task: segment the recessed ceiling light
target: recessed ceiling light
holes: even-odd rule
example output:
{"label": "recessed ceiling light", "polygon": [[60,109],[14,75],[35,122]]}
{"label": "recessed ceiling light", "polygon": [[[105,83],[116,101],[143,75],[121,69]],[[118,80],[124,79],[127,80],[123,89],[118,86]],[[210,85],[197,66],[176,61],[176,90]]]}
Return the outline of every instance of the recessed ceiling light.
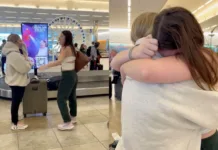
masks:
{"label": "recessed ceiling light", "polygon": [[20,19],[30,19],[27,17],[20,17]]}
{"label": "recessed ceiling light", "polygon": [[17,7],[24,8],[37,8],[37,6],[31,5],[20,5]]}
{"label": "recessed ceiling light", "polygon": [[87,17],[91,15],[89,15],[79,15],[82,17]]}
{"label": "recessed ceiling light", "polygon": [[97,10],[99,9],[95,10],[97,12],[110,12],[107,10]]}
{"label": "recessed ceiling light", "polygon": [[79,8],[81,9],[76,9],[79,11],[94,11],[91,9]]}
{"label": "recessed ceiling light", "polygon": [[57,9],[64,10],[68,10],[68,8],[66,7],[60,7]]}
{"label": "recessed ceiling light", "polygon": [[6,13],[18,13],[15,11],[3,11]]}
{"label": "recessed ceiling light", "polygon": [[33,12],[20,12],[23,14],[33,14]]}
{"label": "recessed ceiling light", "polygon": [[41,20],[41,18],[33,18],[31,19],[37,20]]}
{"label": "recessed ceiling light", "polygon": [[37,13],[35,14],[42,15],[48,15],[48,13]]}
{"label": "recessed ceiling light", "polygon": [[59,16],[63,14],[60,14],[52,13],[52,15],[54,15]]}
{"label": "recessed ceiling light", "polygon": [[17,17],[4,17],[8,19],[13,19]]}
{"label": "recessed ceiling light", "polygon": [[51,7],[53,6],[49,7],[51,6],[41,6],[38,8],[43,9],[58,9],[55,7]]}
{"label": "recessed ceiling light", "polygon": [[93,15],[93,17],[103,17],[98,15],[97,15]]}

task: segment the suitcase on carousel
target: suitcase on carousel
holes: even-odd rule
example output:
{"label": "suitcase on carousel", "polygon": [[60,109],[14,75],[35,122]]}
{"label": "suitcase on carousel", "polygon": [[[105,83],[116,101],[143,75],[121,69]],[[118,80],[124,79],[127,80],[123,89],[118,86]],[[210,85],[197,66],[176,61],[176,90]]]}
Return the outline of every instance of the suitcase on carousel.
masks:
{"label": "suitcase on carousel", "polygon": [[97,70],[103,70],[103,65],[101,64],[97,64]]}
{"label": "suitcase on carousel", "polygon": [[47,99],[48,101],[47,92],[47,82],[46,80],[42,80],[34,78],[33,78],[29,84],[25,89],[25,91],[23,101],[23,112],[25,119],[27,115],[27,114],[31,114],[42,113],[45,117],[47,113]]}

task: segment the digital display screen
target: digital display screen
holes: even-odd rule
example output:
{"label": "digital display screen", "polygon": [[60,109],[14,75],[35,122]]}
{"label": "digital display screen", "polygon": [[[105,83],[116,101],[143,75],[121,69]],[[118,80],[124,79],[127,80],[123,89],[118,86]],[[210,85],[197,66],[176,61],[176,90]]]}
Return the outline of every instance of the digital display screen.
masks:
{"label": "digital display screen", "polygon": [[22,39],[26,45],[28,51],[28,55],[31,61],[34,62],[34,66],[38,68],[40,66],[48,63],[48,55],[49,51],[48,50],[48,24],[44,23],[22,23],[21,26]]}

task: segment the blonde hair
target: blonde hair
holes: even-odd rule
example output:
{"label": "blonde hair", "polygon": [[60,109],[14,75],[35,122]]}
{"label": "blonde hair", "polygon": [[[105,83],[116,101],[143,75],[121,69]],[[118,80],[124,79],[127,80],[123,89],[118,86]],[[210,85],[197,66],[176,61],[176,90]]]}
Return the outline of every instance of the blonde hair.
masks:
{"label": "blonde hair", "polygon": [[154,20],[157,14],[158,13],[151,12],[148,12],[144,13],[140,15],[134,20],[131,31],[131,39],[133,43],[136,43],[137,40],[143,37],[145,37],[150,34],[151,34],[153,26]]}
{"label": "blonde hair", "polygon": [[19,35],[15,34],[10,34],[7,39],[8,42],[18,43],[16,42],[21,39]]}

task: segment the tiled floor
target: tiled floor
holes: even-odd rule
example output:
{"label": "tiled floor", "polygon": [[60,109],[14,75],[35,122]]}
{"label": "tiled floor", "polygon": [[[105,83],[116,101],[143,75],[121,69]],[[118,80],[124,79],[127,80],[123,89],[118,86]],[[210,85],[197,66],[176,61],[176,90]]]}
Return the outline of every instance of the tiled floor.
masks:
{"label": "tiled floor", "polygon": [[109,129],[111,133],[119,133],[117,134],[121,135],[121,101],[117,100],[114,98],[113,97],[111,101],[110,99],[109,106],[109,112],[110,116],[109,123]]}
{"label": "tiled floor", "polygon": [[[108,97],[95,97],[91,98],[78,98],[78,123],[73,131],[58,131],[55,126],[63,121],[62,120],[57,106],[56,101],[48,101],[48,113],[47,117],[43,117],[39,115],[30,117],[24,120],[25,123],[29,124],[29,128],[27,130],[23,131],[14,132],[10,130],[10,101],[0,100],[0,150],[104,150],[108,149],[108,145],[111,141],[110,133],[107,127],[107,122],[109,119],[109,102]],[[22,114],[22,106],[20,109],[20,114]]]}

